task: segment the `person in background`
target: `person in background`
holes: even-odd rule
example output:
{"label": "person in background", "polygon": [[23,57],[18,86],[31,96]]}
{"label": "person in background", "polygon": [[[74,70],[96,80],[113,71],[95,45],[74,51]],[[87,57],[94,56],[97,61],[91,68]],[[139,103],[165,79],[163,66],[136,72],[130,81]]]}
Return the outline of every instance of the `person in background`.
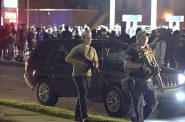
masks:
{"label": "person in background", "polygon": [[65,28],[65,31],[62,32],[61,37],[62,40],[67,41],[65,40],[70,41],[72,38],[72,34],[70,30],[69,31],[69,26],[66,25],[64,28]]}
{"label": "person in background", "polygon": [[[92,69],[90,68],[87,69],[88,65],[85,61],[84,58],[92,62],[95,68],[98,68],[98,57],[96,51],[93,47],[90,46],[92,39],[92,35],[90,31],[88,31],[84,34],[83,39],[83,43],[78,45],[71,50],[67,56],[66,55],[65,61],[72,64],[73,66],[73,71],[72,76],[76,85],[78,92],[78,97],[76,105],[75,115],[74,120],[77,121],[84,122],[88,122],[87,105],[87,97],[88,89],[90,85],[92,72]],[[81,57],[82,55],[83,57],[83,58]]]}
{"label": "person in background", "polygon": [[136,37],[137,33],[141,31],[141,28],[137,28],[136,30],[136,34],[135,35],[131,37],[129,44],[136,43]]}
{"label": "person in background", "polygon": [[16,38],[17,40],[16,39],[16,43],[18,50],[18,54],[16,58],[15,59],[15,60],[20,62],[24,62],[23,58],[24,58],[23,54],[25,46],[25,45],[27,38],[27,27],[26,23],[22,23],[20,27],[20,29],[18,29]]}
{"label": "person in background", "polygon": [[28,32],[27,37],[28,46],[29,54],[33,51],[33,46],[35,35],[33,29],[34,28],[28,28]]}
{"label": "person in background", "polygon": [[166,49],[166,41],[164,39],[163,31],[162,29],[158,29],[157,31],[156,29],[155,36],[155,37],[153,41],[149,44],[150,46],[154,51],[156,60],[159,65],[160,66],[161,66],[165,65],[165,61]]}
{"label": "person in background", "polygon": [[120,40],[124,43],[126,43],[130,44],[130,38],[129,34],[126,33],[126,28],[127,27],[123,26],[121,28],[121,33],[118,38]]}
{"label": "person in background", "polygon": [[180,70],[185,71],[185,30],[182,30],[180,33],[179,39],[180,43],[180,48],[178,50],[176,56],[175,54],[176,68]]}

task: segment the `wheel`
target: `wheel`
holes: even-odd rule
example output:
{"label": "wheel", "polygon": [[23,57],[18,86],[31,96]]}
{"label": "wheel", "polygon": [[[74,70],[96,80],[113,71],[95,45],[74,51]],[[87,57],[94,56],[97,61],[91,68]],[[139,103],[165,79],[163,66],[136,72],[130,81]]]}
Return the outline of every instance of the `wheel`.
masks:
{"label": "wheel", "polygon": [[54,92],[52,88],[49,84],[46,79],[41,79],[41,81],[37,86],[37,97],[39,102],[44,105],[52,106],[56,104],[58,100],[58,97]]}
{"label": "wheel", "polygon": [[104,98],[104,104],[106,112],[111,116],[118,117],[122,117],[128,113],[129,111],[129,104],[127,103],[126,102],[124,97],[123,94],[119,88],[115,86],[112,86],[108,88],[105,93]]}
{"label": "wheel", "polygon": [[166,114],[174,114],[181,108],[182,104],[183,103],[178,103],[174,101],[167,101],[165,102],[159,102],[158,107],[159,110]]}

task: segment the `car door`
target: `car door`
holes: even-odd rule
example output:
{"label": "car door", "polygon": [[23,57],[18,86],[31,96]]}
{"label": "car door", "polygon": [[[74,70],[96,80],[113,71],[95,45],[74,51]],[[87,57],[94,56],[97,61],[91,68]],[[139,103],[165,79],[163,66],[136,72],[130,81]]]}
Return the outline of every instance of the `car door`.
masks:
{"label": "car door", "polygon": [[114,68],[111,64],[111,62],[123,62],[125,55],[125,51],[128,46],[120,42],[108,41],[104,41],[106,42],[93,43],[92,45],[96,50],[99,58],[100,70],[100,74],[93,74],[91,83],[88,96],[89,98],[89,99],[98,101],[100,100],[101,102],[102,94],[102,93],[105,87],[110,83],[107,82],[111,81],[114,82],[112,75],[113,71],[119,70]]}
{"label": "car door", "polygon": [[54,51],[49,64],[48,67],[48,71],[51,76],[52,80],[53,80],[52,83],[54,89],[57,94],[57,95],[65,97],[69,97],[76,96],[77,92],[76,93],[76,88],[71,76],[72,72],[72,68],[71,64],[69,64],[65,62],[65,58],[68,53],[68,52],[64,45],[62,44],[60,44]]}
{"label": "car door", "polygon": [[[88,97],[89,99],[97,101],[101,101],[102,95],[102,86],[104,81],[101,79],[101,75],[99,74],[97,73],[99,72],[93,72],[91,83],[89,88]],[[93,47],[95,48],[99,59],[99,68],[101,72],[103,68],[102,66],[103,62],[103,60],[104,56],[103,56],[105,53],[105,49],[103,53],[102,51],[102,43],[100,42],[95,42],[97,43],[93,43],[92,46]]]}

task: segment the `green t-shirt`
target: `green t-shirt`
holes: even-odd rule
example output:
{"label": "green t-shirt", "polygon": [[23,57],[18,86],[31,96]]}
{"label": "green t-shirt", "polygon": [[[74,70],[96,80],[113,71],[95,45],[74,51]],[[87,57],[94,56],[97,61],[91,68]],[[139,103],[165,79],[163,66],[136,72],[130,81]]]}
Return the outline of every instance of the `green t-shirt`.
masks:
{"label": "green t-shirt", "polygon": [[[84,57],[88,59],[89,60],[93,61],[94,63],[98,63],[98,57],[96,51],[93,47],[89,46],[91,47],[86,47],[82,44],[79,45],[73,48],[67,56],[66,59],[72,58],[70,59],[75,59],[82,60],[78,58],[81,58],[77,55],[80,53],[84,55]],[[86,63],[81,64],[73,63],[73,71],[72,76],[80,76],[84,75],[84,70],[86,69],[87,65]],[[90,68],[85,75],[90,76],[92,75],[92,72]]]}

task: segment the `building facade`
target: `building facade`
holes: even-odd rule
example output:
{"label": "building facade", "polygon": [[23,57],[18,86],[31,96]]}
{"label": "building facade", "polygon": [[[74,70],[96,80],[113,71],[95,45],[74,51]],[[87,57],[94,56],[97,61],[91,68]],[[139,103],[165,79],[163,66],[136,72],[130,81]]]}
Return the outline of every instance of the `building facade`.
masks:
{"label": "building facade", "polygon": [[[27,14],[26,9],[27,11],[28,6],[27,2],[29,1],[29,20],[30,24],[40,25],[43,24],[62,24],[62,23],[70,25],[82,25],[87,24],[96,25],[100,24],[109,25],[109,0],[52,0],[54,1],[48,0],[39,0],[35,1],[29,0],[19,0],[19,17],[18,21],[21,23],[22,22],[26,22],[27,20]],[[115,0],[116,2],[116,11],[115,22],[120,24],[121,22],[122,24],[122,15],[125,14],[138,15],[142,15],[142,22],[137,23],[140,25],[150,25],[151,11],[151,0]],[[185,15],[184,0],[158,0],[157,9],[157,26],[164,25],[169,25],[167,24],[169,23],[165,22],[165,18],[166,14],[177,15]],[[185,23],[183,22],[180,27],[183,28],[185,27]]]}

